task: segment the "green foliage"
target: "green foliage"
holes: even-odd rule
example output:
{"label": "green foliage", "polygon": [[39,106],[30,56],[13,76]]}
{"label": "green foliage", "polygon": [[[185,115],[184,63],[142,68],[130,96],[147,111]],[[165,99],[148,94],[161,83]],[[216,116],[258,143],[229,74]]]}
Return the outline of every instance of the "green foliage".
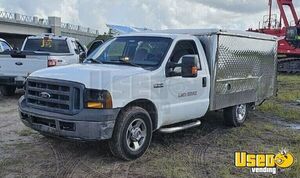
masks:
{"label": "green foliage", "polygon": [[[112,38],[113,36],[109,34],[103,33],[105,34],[99,35],[97,36],[95,40],[101,40],[106,41]],[[93,41],[91,42],[87,45],[88,50],[89,49]]]}
{"label": "green foliage", "polygon": [[97,40],[101,40],[106,41],[114,36],[107,34],[102,34],[104,35],[100,35],[95,39]]}

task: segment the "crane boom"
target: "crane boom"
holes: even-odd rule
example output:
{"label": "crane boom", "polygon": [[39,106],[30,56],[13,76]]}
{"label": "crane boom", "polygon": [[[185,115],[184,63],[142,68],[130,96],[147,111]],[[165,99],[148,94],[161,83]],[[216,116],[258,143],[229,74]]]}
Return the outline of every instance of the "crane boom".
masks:
{"label": "crane boom", "polygon": [[299,19],[297,15],[297,13],[293,4],[293,1],[291,0],[277,0],[277,2],[280,12],[280,19],[281,17],[280,21],[280,23],[282,19],[283,20],[285,27],[289,27],[290,25],[289,20],[288,20],[286,12],[284,8],[285,6],[289,7],[289,8],[291,11],[293,18],[294,23],[295,21],[295,25],[298,25],[299,23]]}
{"label": "crane boom", "polygon": [[[277,51],[278,55],[278,71],[283,72],[290,72],[294,73],[296,72],[300,72],[300,22],[295,8],[293,4],[293,0],[276,0],[277,2],[280,13],[280,17],[278,19],[276,14],[272,14],[272,6],[273,0],[269,0],[269,14],[264,17],[263,22],[263,26],[258,29],[254,29],[250,28],[248,31],[257,32],[266,34],[273,35],[280,37],[278,41],[278,47]],[[289,15],[289,9],[291,13],[291,17],[287,15]],[[290,24],[293,20],[294,24]]]}

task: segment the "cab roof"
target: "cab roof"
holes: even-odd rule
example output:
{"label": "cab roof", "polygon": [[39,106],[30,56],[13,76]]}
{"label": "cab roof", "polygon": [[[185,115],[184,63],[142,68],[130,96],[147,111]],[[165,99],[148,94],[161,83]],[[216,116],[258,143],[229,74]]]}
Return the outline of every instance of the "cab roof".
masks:
{"label": "cab roof", "polygon": [[63,40],[70,39],[74,39],[75,41],[75,38],[65,36],[57,35],[56,35],[52,33],[44,33],[40,35],[30,36],[26,38],[31,39],[42,39],[40,38],[48,37],[52,39],[59,39]]}
{"label": "cab roof", "polygon": [[234,30],[214,29],[169,29],[165,30],[149,31],[142,32],[138,32],[121,35],[119,36],[143,36],[162,37],[166,37],[174,39],[178,37],[179,36],[187,35],[192,36],[198,36],[217,35],[224,35],[237,36],[244,37],[261,39],[270,40],[277,40],[277,37],[275,36],[252,32],[238,30]]}

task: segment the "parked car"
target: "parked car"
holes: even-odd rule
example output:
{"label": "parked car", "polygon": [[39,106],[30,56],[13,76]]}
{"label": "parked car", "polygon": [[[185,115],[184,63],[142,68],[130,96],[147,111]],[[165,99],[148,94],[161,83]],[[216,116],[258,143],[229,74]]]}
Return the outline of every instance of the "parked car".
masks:
{"label": "parked car", "polygon": [[25,95],[20,98],[19,103],[20,116],[23,123],[27,126],[43,134],[77,140],[93,141],[108,139],[110,148],[114,155],[125,160],[130,160],[138,158],[144,154],[150,143],[153,131],[171,133],[200,125],[200,118],[210,111],[223,110],[226,124],[236,127],[242,125],[246,120],[249,109],[259,104],[276,93],[276,37],[248,32],[224,30],[168,30],[155,32],[121,35],[104,44],[85,60],[84,64],[78,64],[41,70],[33,73],[27,78]]}
{"label": "parked car", "polygon": [[11,51],[7,50],[0,54],[0,91],[2,95],[9,96],[15,93],[16,88],[22,88],[26,79],[28,75],[35,71],[49,67],[60,66],[78,63],[83,60],[86,56],[86,48],[82,45],[76,39],[69,37],[60,36],[56,36],[52,34],[44,34],[40,36],[31,36],[26,38],[23,44],[21,51]]}
{"label": "parked car", "polygon": [[9,51],[13,49],[12,48],[10,44],[6,41],[4,39],[0,38],[0,53],[5,51]]}

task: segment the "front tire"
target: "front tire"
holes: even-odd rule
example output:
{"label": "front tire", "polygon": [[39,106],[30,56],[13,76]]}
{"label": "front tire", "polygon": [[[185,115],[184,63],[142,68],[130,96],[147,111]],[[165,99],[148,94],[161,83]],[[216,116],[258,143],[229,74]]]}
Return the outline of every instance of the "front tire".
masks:
{"label": "front tire", "polygon": [[111,151],[113,155],[117,157],[127,161],[136,159],[142,156],[146,151],[150,144],[152,136],[152,125],[151,118],[148,112],[144,109],[140,107],[134,106],[126,109],[120,113],[117,119],[112,138],[109,142],[109,146]]}
{"label": "front tire", "polygon": [[16,87],[14,86],[0,86],[0,91],[3,96],[11,96],[15,94]]}
{"label": "front tire", "polygon": [[242,105],[238,105],[227,108],[225,108],[223,112],[225,121],[225,124],[229,126],[238,127],[242,125],[245,121],[248,115],[248,109],[247,104],[240,104]]}

